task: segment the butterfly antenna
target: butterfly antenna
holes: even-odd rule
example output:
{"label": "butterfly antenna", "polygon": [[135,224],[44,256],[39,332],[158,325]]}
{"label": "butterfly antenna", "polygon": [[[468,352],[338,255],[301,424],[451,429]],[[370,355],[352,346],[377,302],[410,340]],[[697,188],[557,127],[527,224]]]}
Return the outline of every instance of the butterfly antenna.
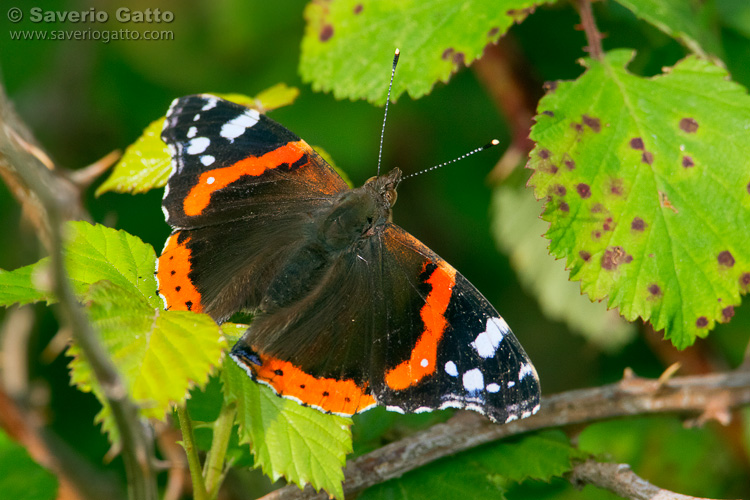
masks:
{"label": "butterfly antenna", "polygon": [[385,127],[387,116],[388,107],[390,100],[391,91],[394,78],[395,74],[395,70],[397,65],[400,53],[398,47],[395,51],[393,60],[391,76],[388,90],[387,99],[385,105],[385,111],[382,129],[381,134],[377,170],[377,175],[379,176],[382,154]]}
{"label": "butterfly antenna", "polygon": [[422,174],[442,167],[459,161],[479,152],[486,150],[498,145],[500,143],[497,139],[493,139],[492,141],[483,146],[466,153],[461,156],[454,159],[434,166],[408,175],[403,177],[402,180]]}

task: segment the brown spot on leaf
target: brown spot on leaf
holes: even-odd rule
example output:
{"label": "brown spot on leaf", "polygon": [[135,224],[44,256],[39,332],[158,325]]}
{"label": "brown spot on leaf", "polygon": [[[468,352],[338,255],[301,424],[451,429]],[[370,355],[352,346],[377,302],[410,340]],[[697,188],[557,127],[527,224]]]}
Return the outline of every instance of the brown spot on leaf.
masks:
{"label": "brown spot on leaf", "polygon": [[569,205],[565,202],[561,202],[559,206],[560,210],[564,212],[569,212]]}
{"label": "brown spot on leaf", "polygon": [[745,272],[741,275],[739,279],[740,284],[744,292],[747,292],[749,287],[750,287],[750,273]]}
{"label": "brown spot on leaf", "polygon": [[579,183],[576,188],[577,191],[580,196],[585,199],[590,197],[591,195],[591,190],[589,186],[587,184],[583,183]]}
{"label": "brown spot on leaf", "polygon": [[626,255],[624,261],[625,263],[629,263],[633,261],[633,256],[631,254],[627,254],[629,255]]}
{"label": "brown spot on leaf", "polygon": [[599,239],[601,236],[601,232],[597,230],[593,231],[592,232],[592,239]]}
{"label": "brown spot on leaf", "polygon": [[579,251],[579,256],[586,262],[588,262],[590,259],[591,258],[591,254],[588,252],[584,250],[580,250],[582,251]]}
{"label": "brown spot on leaf", "polygon": [[644,145],[643,140],[639,137],[637,137],[630,140],[630,144],[631,148],[638,150],[642,150],[644,149]]}
{"label": "brown spot on leaf", "polygon": [[457,65],[464,65],[465,63],[465,54],[462,52],[455,52],[452,57],[453,62]]}
{"label": "brown spot on leaf", "polygon": [[694,162],[692,158],[692,157],[685,155],[687,156],[683,156],[682,161],[682,166],[686,168],[689,168],[694,166]]}
{"label": "brown spot on leaf", "polygon": [[613,223],[613,219],[612,217],[608,217],[603,224],[603,227],[604,231],[609,231],[613,230],[615,226],[617,225]]}
{"label": "brown spot on leaf", "polygon": [[726,250],[719,253],[717,259],[719,264],[726,267],[732,267],[735,263],[735,259],[729,251]]}
{"label": "brown spot on leaf", "polygon": [[682,131],[689,133],[695,133],[699,126],[696,120],[692,118],[684,118],[680,120],[679,126]]}
{"label": "brown spot on leaf", "polygon": [[569,157],[564,159],[564,163],[566,167],[569,170],[574,170],[576,166],[575,162],[571,157],[570,159]]}
{"label": "brown spot on leaf", "polygon": [[620,196],[624,193],[624,189],[623,180],[619,178],[616,178],[611,180],[610,192],[616,196]]}
{"label": "brown spot on leaf", "polygon": [[575,122],[573,123],[571,123],[571,127],[575,129],[579,133],[583,131],[583,125],[579,123]]}
{"label": "brown spot on leaf", "polygon": [[619,246],[610,246],[605,251],[601,260],[601,265],[603,269],[610,271],[616,270],[618,266],[623,263],[628,263],[632,261],[632,257],[626,253],[623,247]]}
{"label": "brown spot on leaf", "polygon": [[601,126],[600,119],[595,117],[591,117],[586,114],[582,115],[582,120],[583,124],[587,126],[597,133],[601,131]]}
{"label": "brown spot on leaf", "polygon": [[696,319],[696,326],[699,328],[704,328],[708,326],[708,319],[704,316],[702,316]]}
{"label": "brown spot on leaf", "polygon": [[559,171],[558,167],[554,164],[549,167],[549,172],[554,175],[555,174]]}
{"label": "brown spot on leaf", "polygon": [[554,117],[554,112],[550,110],[546,110],[541,113],[543,114],[552,117]]}
{"label": "brown spot on leaf", "polygon": [[732,306],[728,306],[722,310],[722,318],[723,322],[728,322],[734,315],[734,307]]}
{"label": "brown spot on leaf", "polygon": [[553,186],[552,190],[555,195],[561,196],[565,196],[567,191],[566,192],[566,188],[563,185],[557,184]]}
{"label": "brown spot on leaf", "polygon": [[600,203],[595,203],[591,208],[591,212],[594,213],[599,213],[604,211],[604,206]]}
{"label": "brown spot on leaf", "polygon": [[498,27],[494,27],[488,31],[488,37],[493,38],[499,33],[499,29]]}
{"label": "brown spot on leaf", "polygon": [[635,231],[643,231],[647,225],[643,219],[639,217],[636,217],[632,220],[631,225],[631,229]]}
{"label": "brown spot on leaf", "polygon": [[319,39],[321,42],[325,42],[329,40],[333,35],[334,31],[333,27],[331,24],[327,24],[322,27],[322,28],[319,34]]}
{"label": "brown spot on leaf", "polygon": [[443,60],[447,60],[450,59],[454,51],[455,50],[451,47],[449,47],[445,49],[441,56]]}
{"label": "brown spot on leaf", "polygon": [[550,151],[546,149],[543,149],[539,150],[538,154],[541,159],[548,159],[551,155]]}
{"label": "brown spot on leaf", "polygon": [[650,165],[653,163],[653,155],[652,153],[648,151],[644,151],[642,155],[642,162],[647,164]]}
{"label": "brown spot on leaf", "polygon": [[555,92],[558,86],[558,81],[548,81],[543,84],[543,88],[545,92],[550,93]]}
{"label": "brown spot on leaf", "polygon": [[662,293],[661,289],[658,284],[654,283],[652,283],[648,288],[649,293],[653,296],[660,296]]}
{"label": "brown spot on leaf", "polygon": [[359,4],[358,4],[354,7],[353,12],[356,16],[357,15],[361,13],[363,9],[363,5],[361,3]]}

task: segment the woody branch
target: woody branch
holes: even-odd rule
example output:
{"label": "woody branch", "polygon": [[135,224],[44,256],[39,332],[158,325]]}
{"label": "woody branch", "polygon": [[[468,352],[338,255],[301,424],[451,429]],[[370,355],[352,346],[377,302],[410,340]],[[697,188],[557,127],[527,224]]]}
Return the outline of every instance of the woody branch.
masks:
{"label": "woody branch", "polygon": [[[698,424],[710,418],[723,419],[731,409],[750,404],[750,371],[740,370],[734,372],[675,378],[664,381],[634,377],[629,371],[620,382],[600,387],[576,390],[543,397],[541,410],[532,417],[499,426],[474,413],[461,412],[448,421],[364,455],[349,463],[345,470],[344,492],[348,497],[369,487],[398,477],[421,466],[450,455],[503,438],[547,428],[556,428],[620,417],[667,413],[696,416]],[[263,500],[327,499],[326,493],[317,494],[309,484],[303,491],[292,485],[266,495]],[[610,483],[596,483],[609,489]],[[644,481],[642,488],[649,484]]]}
{"label": "woody branch", "polygon": [[14,111],[2,87],[0,87],[0,174],[31,218],[50,255],[49,283],[58,303],[56,309],[61,323],[69,327],[73,338],[82,349],[111,408],[122,440],[122,452],[128,476],[130,497],[148,500],[157,498],[150,439],[145,427],[138,417],[136,408],[127,396],[127,392],[114,366],[99,341],[75,296],[64,264],[63,251],[63,225],[67,219],[81,217],[84,213],[80,203],[80,188],[68,178],[60,174],[44,151],[37,145],[31,133]]}

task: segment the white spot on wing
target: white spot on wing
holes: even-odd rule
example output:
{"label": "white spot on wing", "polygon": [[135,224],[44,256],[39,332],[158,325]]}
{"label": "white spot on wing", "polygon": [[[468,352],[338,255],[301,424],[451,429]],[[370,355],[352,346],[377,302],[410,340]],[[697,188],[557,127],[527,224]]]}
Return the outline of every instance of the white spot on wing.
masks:
{"label": "white spot on wing", "polygon": [[196,155],[202,153],[207,149],[210,144],[210,139],[203,137],[199,137],[191,140],[188,144],[187,150],[187,154],[192,155]]}
{"label": "white spot on wing", "polygon": [[188,130],[187,137],[191,139],[196,136],[197,132],[197,127],[193,126]]}
{"label": "white spot on wing", "polygon": [[519,371],[518,378],[519,381],[523,380],[525,377],[534,373],[534,369],[530,363],[523,363]]}
{"label": "white spot on wing", "polygon": [[508,423],[518,419],[518,416],[513,414],[512,414],[508,416],[505,422],[506,423]]}
{"label": "white spot on wing", "polygon": [[215,157],[211,155],[202,155],[200,159],[201,163],[205,166],[209,166],[213,164],[215,160]]}
{"label": "white spot on wing", "polygon": [[218,101],[214,98],[208,98],[206,99],[206,103],[201,109],[201,111],[206,111],[216,107]]}
{"label": "white spot on wing", "polygon": [[477,368],[475,368],[466,372],[465,372],[462,378],[464,388],[469,392],[480,390],[484,388],[484,382],[482,372]]}
{"label": "white spot on wing", "polygon": [[390,406],[386,406],[386,410],[395,412],[403,414],[406,412],[401,408],[402,407],[389,405]]}
{"label": "white spot on wing", "polygon": [[492,393],[496,393],[499,392],[500,388],[500,386],[496,383],[489,383],[486,388],[488,392]]}
{"label": "white spot on wing", "polygon": [[507,387],[510,388],[514,386],[515,386],[515,381],[510,381],[507,383]]}
{"label": "white spot on wing", "polygon": [[478,335],[471,345],[482,358],[487,358],[494,357],[498,346],[509,331],[508,326],[502,318],[488,318],[486,324],[486,330]]}
{"label": "white spot on wing", "polygon": [[421,360],[420,365],[423,367],[427,367],[429,365],[429,361],[425,358]]}
{"label": "white spot on wing", "polygon": [[198,121],[200,119],[200,115],[199,113],[194,116],[193,121]]}
{"label": "white spot on wing", "polygon": [[236,138],[242,135],[246,129],[255,125],[261,117],[256,110],[248,110],[226,123],[221,127],[220,135],[231,142]]}
{"label": "white spot on wing", "polygon": [[458,371],[456,365],[453,361],[447,361],[445,365],[445,372],[449,375],[455,377],[458,375]]}
{"label": "white spot on wing", "polygon": [[536,414],[540,409],[540,405],[538,403],[532,410],[532,414]]}
{"label": "white spot on wing", "polygon": [[206,179],[206,183],[210,185],[214,183],[215,182],[215,178],[214,177],[210,177]]}

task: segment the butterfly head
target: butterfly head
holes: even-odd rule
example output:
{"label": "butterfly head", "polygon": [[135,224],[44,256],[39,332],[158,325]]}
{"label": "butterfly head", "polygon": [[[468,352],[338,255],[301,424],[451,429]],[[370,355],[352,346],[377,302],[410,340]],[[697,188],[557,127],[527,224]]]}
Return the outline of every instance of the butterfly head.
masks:
{"label": "butterfly head", "polygon": [[394,206],[397,199],[397,193],[396,189],[402,178],[402,173],[400,169],[395,168],[387,174],[382,176],[376,176],[372,177],[365,182],[365,186],[368,186],[376,192],[387,204],[389,208]]}

